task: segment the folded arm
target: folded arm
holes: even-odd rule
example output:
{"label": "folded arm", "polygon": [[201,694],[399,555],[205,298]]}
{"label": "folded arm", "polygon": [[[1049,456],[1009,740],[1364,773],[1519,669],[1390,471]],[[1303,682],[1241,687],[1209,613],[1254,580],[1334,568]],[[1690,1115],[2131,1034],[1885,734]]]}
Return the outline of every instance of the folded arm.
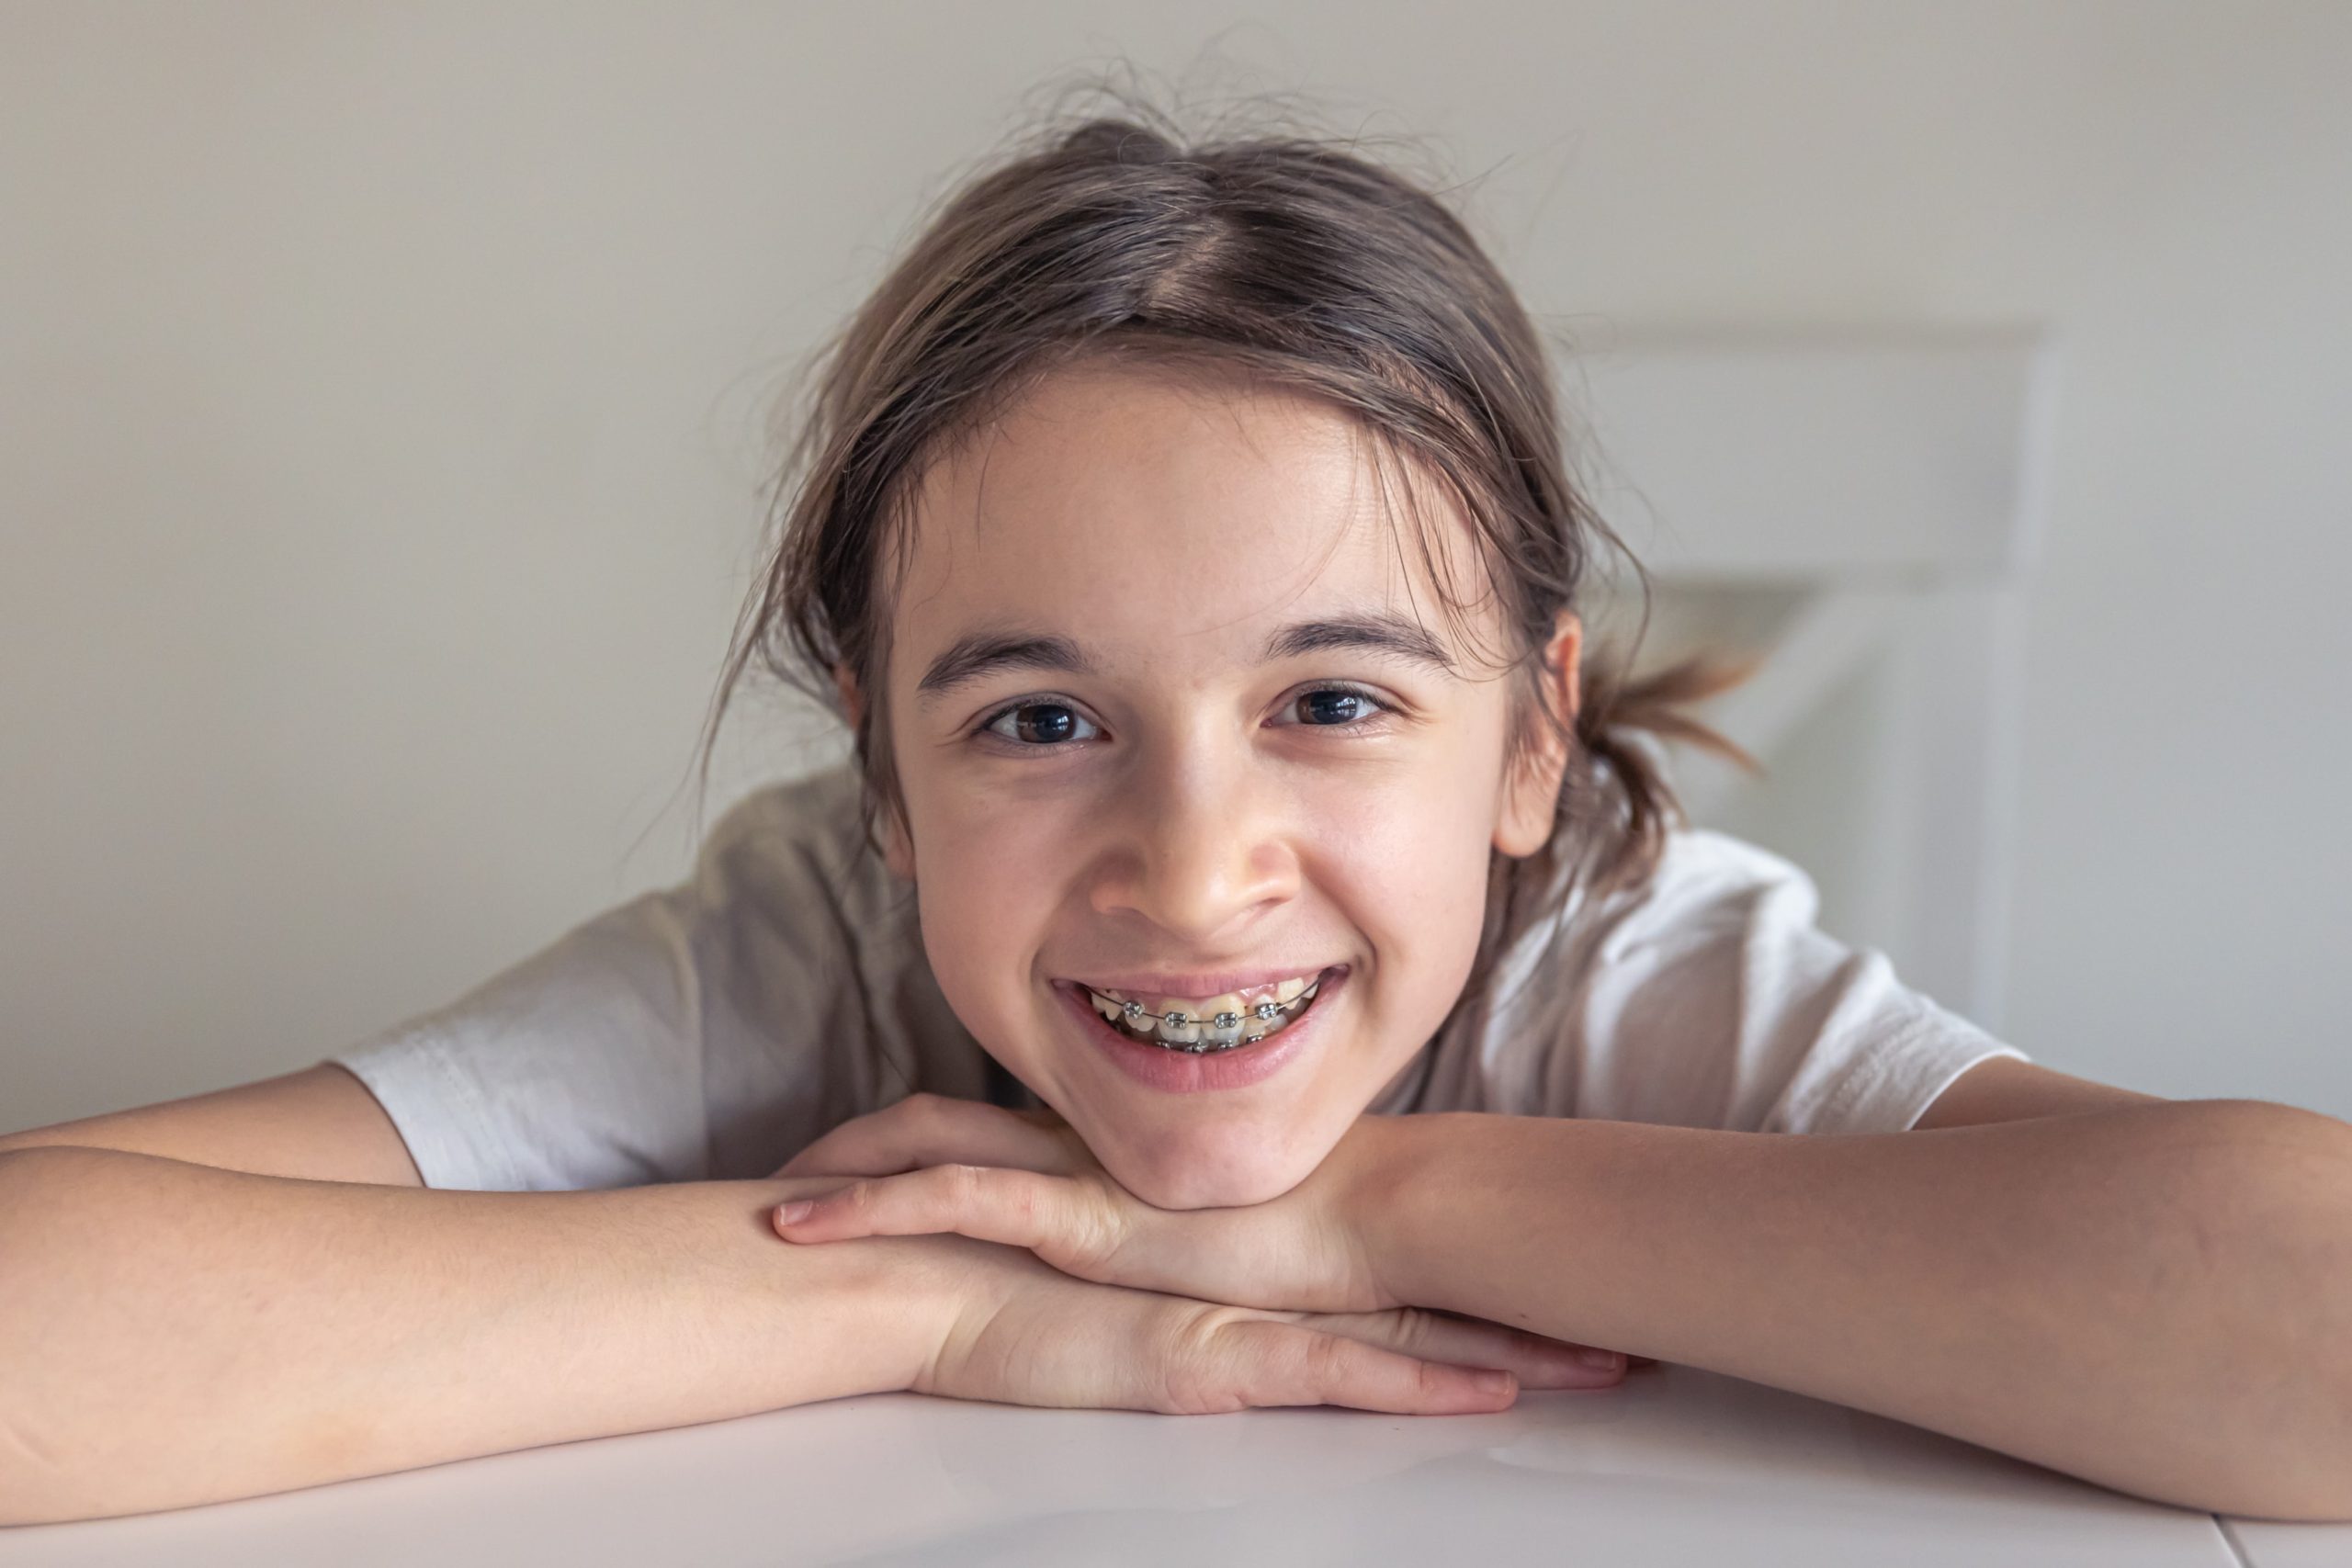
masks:
{"label": "folded arm", "polygon": [[1796,1135],[1467,1112],[1363,1117],[1310,1176],[1283,1197],[1244,1207],[1159,1211],[1125,1191],[1071,1134],[992,1107],[920,1098],[840,1128],[786,1168],[835,1173],[837,1187],[775,1216],[779,1235],[800,1245],[944,1232],[1030,1248],[1057,1268],[1090,1280],[1269,1307],[1445,1309],[1551,1337],[1706,1368],[1878,1412],[2169,1504],[2286,1518],[2352,1518],[2352,1125],[2258,1100],[2166,1102],[2001,1057],[1962,1075],[1911,1132],[1869,1135]]}
{"label": "folded arm", "polygon": [[1467,1113],[1398,1119],[1378,1198],[1360,1208],[1384,1294],[1740,1376],[1908,1421],[2134,1494],[2196,1508],[2285,1518],[2352,1517],[2352,1125],[2258,1100],[2139,1103],[2062,1115],[1878,1135],[1798,1136]]}
{"label": "folded arm", "polygon": [[906,1242],[805,1255],[775,1247],[764,1212],[797,1185],[767,1179],[548,1194],[469,1192],[279,1178],[109,1149],[57,1145],[0,1152],[0,1525],[105,1517],[209,1502],[588,1437],[686,1425],[840,1395],[910,1386],[936,1346],[939,1302],[912,1286]]}
{"label": "folded arm", "polygon": [[1331,1314],[1266,1311],[1077,1280],[1015,1249],[936,1235],[802,1252],[782,1247],[766,1226],[772,1205],[835,1183],[795,1178],[525,1194],[431,1190],[254,1174],[112,1148],[64,1145],[0,1151],[0,1526],[98,1517],[234,1498],[544,1444],[699,1423],[858,1393],[900,1390],[1005,1403],[1187,1412],[1323,1403],[1408,1415],[1501,1409],[1524,1387],[1590,1386],[1623,1377],[1623,1364],[1595,1371],[1576,1348],[1487,1324],[1396,1310]]}

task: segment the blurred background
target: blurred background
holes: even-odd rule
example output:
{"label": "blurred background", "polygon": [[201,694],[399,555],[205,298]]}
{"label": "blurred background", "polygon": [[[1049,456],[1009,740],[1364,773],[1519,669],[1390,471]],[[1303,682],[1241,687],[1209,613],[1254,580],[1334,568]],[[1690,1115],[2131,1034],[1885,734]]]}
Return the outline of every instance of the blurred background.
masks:
{"label": "blurred background", "polygon": [[[2152,3],[1262,4],[0,4],[0,1131],[40,1124],[284,1073],[456,995],[605,907],[683,874],[694,850],[695,739],[759,550],[777,398],[938,196],[1074,76],[1118,68],[1186,105],[1292,95],[1324,125],[1415,142],[1458,183],[1458,208],[1560,343],[1596,462],[1623,459],[1601,503],[1662,574],[1652,646],[1747,639],[1793,672],[1725,722],[1770,742],[1760,787],[1676,753],[1701,820],[1785,852],[1818,876],[1825,925],[2052,1067],[2166,1096],[2270,1098],[2352,1117],[2352,833],[2336,815],[2351,752],[2351,373],[2352,6]],[[807,709],[751,689],[727,728],[703,820],[749,788],[841,754]]]}

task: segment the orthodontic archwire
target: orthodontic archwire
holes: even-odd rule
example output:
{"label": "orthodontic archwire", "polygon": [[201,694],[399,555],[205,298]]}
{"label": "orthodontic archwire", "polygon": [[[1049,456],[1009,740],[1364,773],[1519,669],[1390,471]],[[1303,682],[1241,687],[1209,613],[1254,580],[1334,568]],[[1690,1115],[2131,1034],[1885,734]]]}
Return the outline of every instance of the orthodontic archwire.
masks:
{"label": "orthodontic archwire", "polygon": [[[1197,1019],[1181,1010],[1161,1014],[1151,1013],[1140,1001],[1132,998],[1122,1002],[1087,987],[1089,995],[1118,1007],[1130,1024],[1148,1018],[1181,1028],[1192,1024],[1205,1024],[1220,1029],[1233,1029],[1245,1022],[1245,1013],[1221,1012]],[[1265,999],[1254,1004],[1249,1012],[1261,1021],[1271,1021],[1276,1015],[1299,1010],[1319,991],[1319,977],[1286,1004]]]}

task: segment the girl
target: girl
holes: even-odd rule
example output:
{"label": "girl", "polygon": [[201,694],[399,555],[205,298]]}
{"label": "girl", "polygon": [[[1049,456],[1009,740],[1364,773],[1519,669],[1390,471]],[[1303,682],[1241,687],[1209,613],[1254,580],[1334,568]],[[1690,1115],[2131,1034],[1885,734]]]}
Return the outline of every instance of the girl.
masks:
{"label": "girl", "polygon": [[[1272,138],[1190,145],[1148,110],[1053,130],[957,192],[847,327],[822,365],[778,550],[741,626],[705,738],[752,657],[839,705],[850,762],[753,793],[705,838],[695,875],[629,902],[450,1005],[330,1059],[372,1090],[437,1213],[527,1237],[514,1291],[577,1301],[560,1268],[657,1252],[665,1269],[725,1268],[661,1292],[669,1361],[640,1372],[596,1359],[647,1337],[571,1328],[592,1393],[569,1408],[518,1384],[503,1425],[432,1411],[388,1386],[379,1431],[307,1469],[284,1457],[187,1483],[222,1494],[870,1390],[1172,1411],[1329,1402],[1387,1411],[1492,1411],[1522,1386],[1604,1387],[1627,1358],[1691,1362],[1917,1422],[2147,1497],[2307,1518],[2352,1512],[2352,1128],[2286,1107],[2165,1102],[2042,1069],[1814,926],[1815,893],[1797,868],[1684,824],[1646,739],[1677,735],[1738,754],[1675,711],[1738,673],[1701,661],[1634,684],[1586,660],[1578,598],[1597,547],[1613,540],[1571,480],[1541,342],[1510,287],[1432,194],[1338,142]],[[480,1375],[513,1349],[471,1306],[461,1364]]]}

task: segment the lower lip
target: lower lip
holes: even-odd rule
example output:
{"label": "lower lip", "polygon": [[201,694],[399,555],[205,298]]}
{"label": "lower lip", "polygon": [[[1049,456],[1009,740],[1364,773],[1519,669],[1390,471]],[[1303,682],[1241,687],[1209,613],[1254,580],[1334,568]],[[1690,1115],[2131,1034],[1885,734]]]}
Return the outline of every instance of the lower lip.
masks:
{"label": "lower lip", "polygon": [[1088,1035],[1122,1071],[1148,1088],[1169,1092],[1191,1092],[1246,1087],[1266,1079],[1318,1038],[1319,1023],[1351,971],[1341,968],[1322,972],[1315,1002],[1295,1021],[1258,1044],[1196,1054],[1160,1047],[1135,1040],[1114,1026],[1095,1010],[1083,988],[1069,982],[1055,982]]}

